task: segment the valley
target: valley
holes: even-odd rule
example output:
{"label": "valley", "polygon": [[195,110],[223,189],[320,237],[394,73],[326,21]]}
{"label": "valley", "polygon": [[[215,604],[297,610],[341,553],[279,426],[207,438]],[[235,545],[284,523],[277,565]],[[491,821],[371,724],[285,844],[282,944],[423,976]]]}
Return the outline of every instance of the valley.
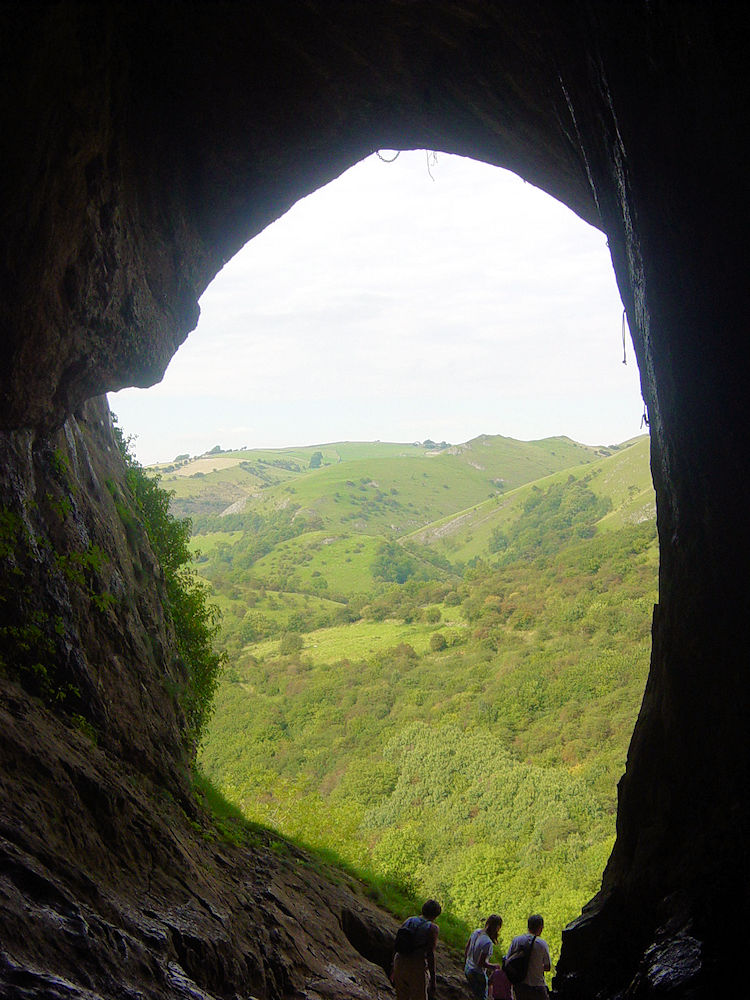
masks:
{"label": "valley", "polygon": [[561,930],[596,891],[614,838],[616,790],[648,671],[651,613],[656,597],[658,554],[647,436],[606,448],[590,448],[561,437],[532,442],[485,436],[458,446],[439,444],[342,443],[272,451],[214,452],[192,459],[185,455],[158,469],[176,515],[192,517],[197,565],[223,614],[221,645],[229,657],[199,761],[206,776],[253,821],[275,829],[367,880],[374,897],[399,915],[412,910],[414,899],[433,894],[444,904],[443,935],[455,944],[491,910],[505,915],[504,935],[517,933],[531,909],[544,912],[550,946],[557,955]]}

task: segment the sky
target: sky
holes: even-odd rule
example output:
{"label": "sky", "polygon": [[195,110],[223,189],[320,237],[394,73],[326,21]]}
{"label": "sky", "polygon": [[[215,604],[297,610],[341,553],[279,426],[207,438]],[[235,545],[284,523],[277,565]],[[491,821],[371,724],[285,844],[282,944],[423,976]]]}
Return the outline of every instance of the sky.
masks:
{"label": "sky", "polygon": [[110,404],[142,464],[169,461],[179,454],[199,454],[218,444],[224,449],[296,446],[353,440],[464,442],[481,434],[499,434],[524,440],[563,435],[589,445],[616,444],[644,432],[639,374],[628,334],[623,365],[622,310],[605,237],[552,198],[507,171],[461,157],[405,150],[390,164],[373,155],[300,202],[250,242],[219,273],[200,300],[200,322],[172,360],[161,383],[149,389],[129,389],[109,395]]}

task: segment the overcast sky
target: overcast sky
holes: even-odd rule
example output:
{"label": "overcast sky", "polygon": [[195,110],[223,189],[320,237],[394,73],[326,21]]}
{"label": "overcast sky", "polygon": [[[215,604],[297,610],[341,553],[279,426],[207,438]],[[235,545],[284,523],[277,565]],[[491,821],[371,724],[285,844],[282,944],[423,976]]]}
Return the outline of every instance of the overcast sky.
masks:
{"label": "overcast sky", "polygon": [[500,434],[526,440],[561,434],[587,444],[614,444],[643,432],[639,376],[629,337],[623,366],[622,309],[604,236],[556,201],[510,173],[463,158],[439,154],[435,163],[423,152],[404,152],[390,165],[373,156],[302,201],[252,241],[223,269],[202,297],[200,324],[175,355],[161,384],[147,390],[127,389],[108,398],[126,433],[136,435],[135,452],[143,464],[170,460],[180,453],[198,454],[212,447],[273,447],[350,440],[414,441],[428,438],[458,443],[482,434]]}

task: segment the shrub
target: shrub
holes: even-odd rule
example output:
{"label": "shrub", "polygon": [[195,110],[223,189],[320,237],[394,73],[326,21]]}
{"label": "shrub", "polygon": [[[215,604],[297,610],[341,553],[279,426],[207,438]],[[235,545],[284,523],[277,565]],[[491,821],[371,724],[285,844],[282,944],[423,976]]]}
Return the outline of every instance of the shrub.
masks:
{"label": "shrub", "polygon": [[298,633],[292,632],[284,634],[279,645],[279,653],[282,655],[292,655],[303,648],[303,639]]}
{"label": "shrub", "polygon": [[187,672],[187,681],[181,697],[181,704],[187,719],[186,742],[194,753],[203,739],[208,721],[213,711],[213,702],[220,674],[226,659],[225,654],[216,652],[212,646],[220,627],[220,611],[209,602],[210,589],[198,577],[191,565],[192,558],[188,543],[191,532],[191,519],[177,519],[168,511],[172,493],[161,488],[159,476],[149,477],[129,451],[129,444],[113,417],[115,438],[126,466],[127,482],[137,511],[142,519],[155,555],[164,573],[167,597],[166,610],[174,628],[178,652]]}

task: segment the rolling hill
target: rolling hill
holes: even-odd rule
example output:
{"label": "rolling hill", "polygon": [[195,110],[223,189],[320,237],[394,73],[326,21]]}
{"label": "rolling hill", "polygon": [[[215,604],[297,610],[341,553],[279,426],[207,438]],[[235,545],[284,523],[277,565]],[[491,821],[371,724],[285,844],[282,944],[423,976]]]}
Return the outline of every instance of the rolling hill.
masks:
{"label": "rolling hill", "polygon": [[[558,471],[591,462],[605,455],[607,450],[587,447],[563,437],[523,443],[506,437],[484,435],[464,444],[441,448],[419,444],[342,443],[272,451],[219,452],[154,468],[175,495],[174,510],[183,516],[240,514],[244,512],[268,514],[293,503],[320,516],[326,526],[335,524],[352,525],[357,531],[402,533],[497,494]],[[317,452],[321,465],[312,469],[310,464]]]}

